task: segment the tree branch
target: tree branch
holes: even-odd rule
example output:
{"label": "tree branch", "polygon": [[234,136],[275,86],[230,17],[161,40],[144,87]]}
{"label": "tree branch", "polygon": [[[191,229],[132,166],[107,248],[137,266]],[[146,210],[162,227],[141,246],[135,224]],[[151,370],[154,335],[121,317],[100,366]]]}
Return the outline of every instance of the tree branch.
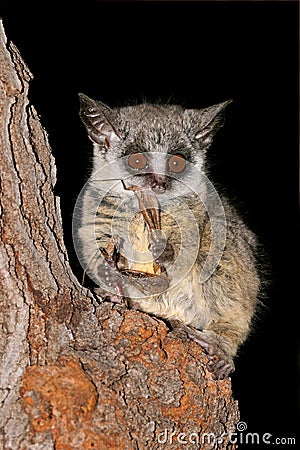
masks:
{"label": "tree branch", "polygon": [[218,449],[235,448],[229,441],[229,434],[233,432],[239,417],[237,404],[232,397],[230,380],[213,381],[206,367],[206,356],[198,345],[169,331],[164,322],[141,312],[126,309],[123,305],[97,301],[90,292],[81,286],[71,271],[63,238],[59,201],[53,192],[56,179],[56,169],[46,133],[39,122],[38,115],[28,99],[28,88],[32,76],[15,46],[8,44],[2,26],[0,32],[0,56],[1,74],[0,85],[1,107],[0,209],[1,215],[0,263],[1,359],[1,444],[4,449],[141,449],[177,449],[186,441],[184,449],[199,448],[203,438],[205,443],[200,448],[217,448],[212,437],[205,439],[204,433],[211,433],[219,440]]}

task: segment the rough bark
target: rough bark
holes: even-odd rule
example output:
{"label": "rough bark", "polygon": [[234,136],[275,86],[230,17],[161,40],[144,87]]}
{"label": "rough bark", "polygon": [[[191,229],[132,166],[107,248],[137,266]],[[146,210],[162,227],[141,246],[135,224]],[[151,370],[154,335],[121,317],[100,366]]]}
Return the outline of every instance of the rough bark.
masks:
{"label": "rough bark", "polygon": [[[55,165],[45,130],[41,126],[38,116],[27,95],[31,74],[14,45],[7,43],[2,27],[0,33],[0,84],[1,106],[0,125],[1,129],[0,188],[1,238],[0,242],[1,390],[1,422],[0,447],[4,449],[65,450],[70,449],[148,449],[207,448],[235,448],[228,440],[228,434],[234,431],[239,415],[237,403],[232,397],[230,380],[213,381],[206,367],[207,358],[198,344],[173,334],[163,322],[144,313],[127,309],[121,305],[96,301],[91,292],[83,288],[72,273],[63,240],[59,201],[53,192],[56,179]],[[204,433],[213,433],[219,444],[211,436],[206,438]]]}

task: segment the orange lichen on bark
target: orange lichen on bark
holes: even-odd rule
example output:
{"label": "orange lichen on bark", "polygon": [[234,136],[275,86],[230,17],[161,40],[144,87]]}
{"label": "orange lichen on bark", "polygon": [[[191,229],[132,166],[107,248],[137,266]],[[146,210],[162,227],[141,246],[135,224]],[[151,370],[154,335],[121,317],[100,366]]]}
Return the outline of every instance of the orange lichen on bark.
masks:
{"label": "orange lichen on bark", "polygon": [[[147,321],[138,325],[135,311],[127,311],[118,334],[122,340],[126,340],[126,360],[133,362],[140,363],[148,370],[147,383],[151,395],[141,398],[140,402],[147,411],[152,401],[156,402],[165,420],[170,420],[177,425],[178,432],[186,429],[188,424],[193,424],[193,429],[209,433],[212,428],[212,423],[217,415],[221,415],[221,406],[216,402],[214,408],[211,404],[211,398],[222,398],[225,404],[233,403],[230,380],[215,381],[206,367],[207,358],[201,347],[187,338],[179,339],[176,334],[168,333],[166,327],[158,321],[157,326],[147,327]],[[175,379],[177,374],[181,386],[178,393],[178,402],[171,401],[169,405],[161,401],[160,392],[155,395],[155,387],[159,384],[156,377],[164,371]],[[137,347],[139,341],[139,352],[134,351]],[[159,428],[155,433],[159,434]],[[117,338],[115,345],[119,342]]]}
{"label": "orange lichen on bark", "polygon": [[[165,354],[161,346],[162,341],[166,335],[168,330],[162,323],[158,321],[155,327],[140,320],[140,314],[133,310],[129,310],[124,313],[124,319],[119,330],[117,337],[114,343],[116,347],[120,341],[126,340],[127,344],[125,349],[126,353],[126,358],[132,362],[136,361],[140,363],[145,367],[155,371],[154,359],[158,365],[165,359]],[[137,322],[138,319],[140,323]]]}
{"label": "orange lichen on bark", "polygon": [[[62,450],[81,449],[84,442],[84,448],[97,448],[95,438],[91,436],[88,428],[92,414],[95,409],[97,401],[97,395],[95,387],[85,374],[80,364],[75,358],[63,356],[54,365],[34,366],[29,367],[24,374],[23,381],[20,392],[24,402],[24,408],[29,416],[32,427],[37,432],[52,432],[55,440],[57,449]],[[90,441],[89,447],[85,445],[85,441]]]}
{"label": "orange lichen on bark", "polygon": [[[221,435],[227,422],[226,413],[235,414],[234,401],[231,396],[230,380],[214,381],[205,366],[206,357],[200,346],[184,337],[180,338],[174,332],[170,332],[163,322],[133,310],[124,310],[121,322],[113,340],[106,341],[112,323],[118,323],[118,310],[108,304],[103,304],[101,317],[103,317],[101,342],[108,348],[108,360],[100,365],[93,353],[81,354],[82,367],[77,359],[69,356],[61,357],[54,365],[32,366],[26,370],[21,389],[25,410],[29,416],[33,431],[37,433],[51,433],[57,450],[97,449],[106,450],[128,450],[133,448],[132,439],[138,439],[141,450],[155,447],[159,434],[169,430],[179,433],[209,433],[218,418]],[[115,358],[117,349],[120,356],[120,366]],[[164,448],[171,449],[173,444],[166,444]],[[227,410],[221,408],[230,403]],[[219,400],[211,402],[212,397]],[[149,411],[145,418],[144,411]]]}

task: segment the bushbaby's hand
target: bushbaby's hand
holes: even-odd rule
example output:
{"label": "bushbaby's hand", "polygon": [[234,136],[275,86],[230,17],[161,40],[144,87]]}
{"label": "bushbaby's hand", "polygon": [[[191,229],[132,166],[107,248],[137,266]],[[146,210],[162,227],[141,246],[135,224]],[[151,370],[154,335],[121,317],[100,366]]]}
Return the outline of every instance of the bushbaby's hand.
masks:
{"label": "bushbaby's hand", "polygon": [[152,242],[149,247],[150,251],[151,251],[156,262],[160,265],[164,266],[172,263],[174,259],[174,251],[172,245],[163,237],[165,236],[160,236],[156,234],[154,234],[154,238]]}

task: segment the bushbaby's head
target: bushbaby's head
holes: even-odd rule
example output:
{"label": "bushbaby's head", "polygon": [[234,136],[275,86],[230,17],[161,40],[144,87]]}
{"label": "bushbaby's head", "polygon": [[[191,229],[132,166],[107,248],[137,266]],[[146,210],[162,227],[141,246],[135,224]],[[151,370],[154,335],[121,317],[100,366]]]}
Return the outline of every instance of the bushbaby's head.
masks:
{"label": "bushbaby's head", "polygon": [[152,189],[157,194],[169,191],[178,191],[181,182],[186,183],[190,177],[194,176],[191,170],[191,166],[196,166],[199,171],[203,170],[206,150],[211,144],[215,133],[223,125],[224,109],[232,101],[228,101],[202,109],[187,109],[176,105],[142,104],[112,109],[100,102],[91,99],[83,94],[79,94],[81,107],[80,116],[94,145],[94,171],[115,160],[121,161],[124,170],[135,184]]}

